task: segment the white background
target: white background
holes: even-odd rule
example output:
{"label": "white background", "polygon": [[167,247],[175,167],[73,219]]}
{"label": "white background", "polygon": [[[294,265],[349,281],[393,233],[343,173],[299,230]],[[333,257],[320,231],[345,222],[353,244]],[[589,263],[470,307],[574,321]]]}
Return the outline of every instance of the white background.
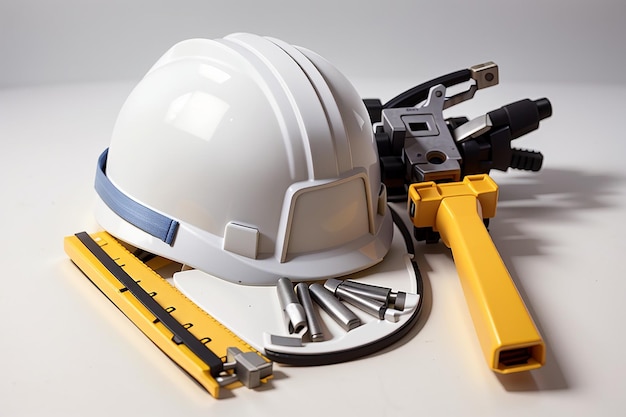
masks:
{"label": "white background", "polygon": [[160,0],[63,0],[59,1],[31,0],[3,1],[0,7],[0,47],[2,63],[0,86],[127,79],[136,81],[163,52],[177,41],[194,37],[216,38],[235,31],[244,31],[281,38],[316,51],[336,65],[350,77],[408,77],[424,80],[476,63],[493,60],[502,67],[507,81],[558,82],[622,82],[625,59],[623,42],[626,29],[623,22],[626,6],[620,0],[581,1],[530,0],[511,2],[491,0],[469,1],[462,0],[421,2],[413,0],[369,1],[225,1],[187,0],[180,2]]}
{"label": "white background", "polygon": [[[47,415],[290,415],[496,415],[624,415],[626,366],[624,325],[626,288],[623,263],[626,203],[625,138],[623,132],[626,49],[626,3],[618,1],[429,2],[405,1],[228,2],[190,1],[2,1],[0,5],[0,172],[3,285],[0,289],[0,416]],[[81,275],[62,251],[62,237],[81,231],[97,231],[93,215],[93,177],[97,156],[107,146],[116,115],[131,88],[164,51],[179,40],[194,37],[217,38],[238,30],[269,35],[312,49],[331,61],[353,81],[361,95],[386,99],[424,80],[491,59],[500,65],[500,83],[449,114],[472,117],[521,98],[549,97],[555,112],[537,131],[520,140],[519,146],[540,149],[546,156],[540,173],[494,173],[501,188],[499,212],[490,229],[495,242],[548,345],[547,364],[541,370],[504,377],[493,374],[484,364],[450,254],[442,245],[419,247],[418,259],[426,279],[425,315],[410,336],[382,353],[350,363],[311,368],[275,367],[276,378],[262,390],[237,389],[232,398],[214,400],[172,363]]]}

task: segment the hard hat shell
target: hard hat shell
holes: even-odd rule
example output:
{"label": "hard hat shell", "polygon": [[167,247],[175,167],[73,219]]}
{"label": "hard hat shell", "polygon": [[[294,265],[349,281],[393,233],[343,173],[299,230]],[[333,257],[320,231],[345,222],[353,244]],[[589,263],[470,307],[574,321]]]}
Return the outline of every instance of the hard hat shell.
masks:
{"label": "hard hat shell", "polygon": [[367,111],[355,89],[339,71],[317,54],[275,39],[240,33],[216,40],[194,39],[179,43],[166,52],[135,87],[120,111],[108,151],[102,158],[102,171],[114,190],[137,205],[172,220],[178,226],[167,241],[128,220],[99,191],[96,213],[97,221],[114,236],[140,248],[234,282],[257,285],[274,284],[281,275],[296,281],[340,276],[366,268],[382,260],[392,241],[392,220],[386,206],[386,193],[381,183],[377,152]]}

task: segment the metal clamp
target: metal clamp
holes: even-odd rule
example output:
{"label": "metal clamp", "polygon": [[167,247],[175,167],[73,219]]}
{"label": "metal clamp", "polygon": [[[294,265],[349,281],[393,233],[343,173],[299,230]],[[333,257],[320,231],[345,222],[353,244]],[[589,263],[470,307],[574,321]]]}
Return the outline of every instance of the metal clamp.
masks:
{"label": "metal clamp", "polygon": [[443,108],[446,109],[455,105],[473,98],[477,90],[483,89],[497,85],[499,82],[499,77],[498,66],[492,62],[487,62],[485,63],[469,67],[471,79],[475,81],[467,90],[447,98]]}
{"label": "metal clamp", "polygon": [[[256,352],[243,352],[239,349],[235,347],[229,347],[227,350],[227,359],[223,367],[225,371],[216,378],[220,386],[225,386],[238,381],[242,383],[249,388],[255,388],[261,385],[261,380],[272,375],[273,369],[273,363],[267,361]],[[232,374],[227,371],[234,371]]]}
{"label": "metal clamp", "polygon": [[412,182],[435,181],[459,181],[461,177],[461,155],[443,117],[443,109],[446,102],[446,88],[442,85],[438,85],[431,88],[426,102],[419,107],[385,109],[382,113],[382,128],[391,140],[391,147],[394,154],[401,155],[406,172],[404,174]]}

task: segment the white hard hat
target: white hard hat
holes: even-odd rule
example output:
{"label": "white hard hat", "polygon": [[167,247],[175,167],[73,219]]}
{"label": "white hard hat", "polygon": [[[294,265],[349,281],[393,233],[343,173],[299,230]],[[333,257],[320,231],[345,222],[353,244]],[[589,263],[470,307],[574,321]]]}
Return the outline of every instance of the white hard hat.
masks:
{"label": "white hard hat", "polygon": [[134,89],[120,111],[108,150],[101,155],[96,178],[98,197],[96,216],[103,229],[132,245],[233,282],[256,285],[274,284],[282,276],[298,281],[340,276],[370,267],[383,259],[391,243],[393,227],[380,177],[379,162],[368,113],[356,90],[338,70],[315,53],[274,39],[248,34],[234,34],[218,40],[194,39],[176,44],[156,63]]}

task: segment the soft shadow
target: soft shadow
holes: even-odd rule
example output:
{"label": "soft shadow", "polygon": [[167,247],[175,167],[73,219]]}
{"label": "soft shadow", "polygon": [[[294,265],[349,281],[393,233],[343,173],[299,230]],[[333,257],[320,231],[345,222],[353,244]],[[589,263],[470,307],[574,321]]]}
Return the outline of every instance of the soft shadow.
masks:
{"label": "soft shadow", "polygon": [[497,374],[498,379],[506,390],[514,392],[519,391],[556,390],[569,388],[566,376],[557,361],[558,353],[553,350],[549,334],[543,331],[540,318],[533,308],[532,302],[526,294],[522,281],[533,277],[520,278],[515,268],[514,258],[522,256],[546,256],[544,249],[549,243],[541,236],[525,227],[530,223],[569,223],[581,229],[581,239],[585,238],[580,219],[591,210],[598,210],[611,207],[609,196],[614,194],[614,189],[626,181],[626,178],[615,173],[589,173],[573,170],[545,169],[537,173],[530,173],[509,178],[503,178],[500,182],[500,190],[498,214],[492,221],[491,235],[497,248],[546,345],[546,364],[538,370],[506,375]]}

